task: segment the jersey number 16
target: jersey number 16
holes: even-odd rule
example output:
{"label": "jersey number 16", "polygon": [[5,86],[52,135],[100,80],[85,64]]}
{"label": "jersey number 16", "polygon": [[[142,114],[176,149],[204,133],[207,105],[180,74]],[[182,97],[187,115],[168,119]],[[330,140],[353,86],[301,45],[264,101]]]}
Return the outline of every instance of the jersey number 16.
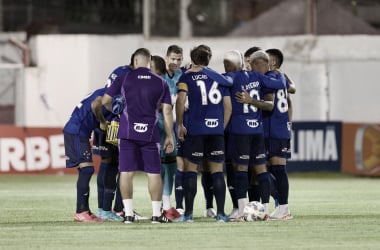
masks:
{"label": "jersey number 16", "polygon": [[214,81],[208,93],[207,92],[206,86],[204,81],[200,80],[197,80],[196,82],[198,87],[200,88],[201,93],[201,97],[202,105],[208,105],[208,100],[213,104],[218,104],[220,103],[222,99],[222,95],[218,88],[218,83]]}

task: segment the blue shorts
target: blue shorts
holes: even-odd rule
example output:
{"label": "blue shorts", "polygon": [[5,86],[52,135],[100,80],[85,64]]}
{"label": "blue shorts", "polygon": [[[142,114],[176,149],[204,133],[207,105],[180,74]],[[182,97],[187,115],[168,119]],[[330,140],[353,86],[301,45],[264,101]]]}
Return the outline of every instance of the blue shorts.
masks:
{"label": "blue shorts", "polygon": [[231,156],[232,162],[237,164],[246,166],[251,165],[258,165],[265,164],[266,160],[265,152],[264,137],[262,134],[246,135],[242,135],[230,134],[229,139],[229,152],[231,152]]}
{"label": "blue shorts", "polygon": [[290,159],[291,157],[290,139],[278,139],[266,138],[265,140],[265,144],[268,160],[272,157],[276,157]]}
{"label": "blue shorts", "polygon": [[117,157],[118,153],[118,147],[113,145],[106,142],[105,143],[106,136],[106,132],[94,131],[93,147],[92,147],[94,156],[95,155],[98,155],[103,158],[106,158]]}
{"label": "blue shorts", "polygon": [[130,140],[120,139],[119,144],[119,172],[132,172],[140,170],[148,173],[156,174],[160,174],[161,170],[160,144],[160,143]]}
{"label": "blue shorts", "polygon": [[90,142],[88,138],[83,137],[79,137],[79,135],[64,133],[64,142],[66,161],[66,167],[69,168],[75,167],[82,163],[88,162],[92,162],[92,154]]}
{"label": "blue shorts", "polygon": [[188,135],[185,140],[184,145],[184,155],[190,162],[198,164],[205,160],[212,162],[225,162],[225,152],[224,135],[198,135],[194,136]]}

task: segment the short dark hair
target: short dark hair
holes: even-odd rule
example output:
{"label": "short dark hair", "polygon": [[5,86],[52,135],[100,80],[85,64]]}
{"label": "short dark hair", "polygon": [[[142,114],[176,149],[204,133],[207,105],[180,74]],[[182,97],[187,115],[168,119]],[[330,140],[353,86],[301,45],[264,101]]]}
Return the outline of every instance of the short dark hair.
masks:
{"label": "short dark hair", "polygon": [[151,54],[149,50],[145,48],[140,48],[136,50],[133,55],[133,58],[137,56],[143,56],[147,58],[150,58],[151,56]]}
{"label": "short dark hair", "polygon": [[134,54],[133,52],[130,59],[130,63],[129,66],[132,67],[133,67],[134,61],[135,52]]}
{"label": "short dark hair", "polygon": [[183,54],[183,52],[182,48],[177,45],[170,45],[167,50],[167,51],[166,55],[169,56],[171,52],[172,53],[179,54]]}
{"label": "short dark hair", "polygon": [[251,47],[244,53],[244,55],[245,59],[246,57],[250,57],[253,53],[257,51],[262,50],[260,47],[255,46]]}
{"label": "short dark hair", "polygon": [[269,49],[265,51],[270,55],[275,57],[277,62],[276,63],[278,68],[281,67],[282,64],[284,59],[283,53],[278,49],[272,48],[274,49]]}
{"label": "short dark hair", "polygon": [[209,58],[210,60],[212,56],[212,52],[211,49],[208,45],[202,44],[198,46],[199,49],[203,49],[207,51],[209,54]]}
{"label": "short dark hair", "polygon": [[160,73],[158,74],[162,74],[162,75],[166,73],[166,65],[165,61],[162,57],[155,55],[153,56],[152,57],[152,61],[154,62],[156,70],[157,69]]}
{"label": "short dark hair", "polygon": [[190,53],[190,55],[191,59],[194,64],[199,65],[208,66],[210,59],[210,52],[207,50],[203,48],[198,46],[198,47],[193,48]]}

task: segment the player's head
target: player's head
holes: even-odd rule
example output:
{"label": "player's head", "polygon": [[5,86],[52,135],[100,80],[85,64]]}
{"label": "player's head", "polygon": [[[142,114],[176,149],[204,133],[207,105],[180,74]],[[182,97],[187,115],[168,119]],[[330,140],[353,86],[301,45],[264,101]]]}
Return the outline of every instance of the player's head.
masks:
{"label": "player's head", "polygon": [[140,67],[144,67],[149,68],[150,66],[151,59],[151,55],[149,50],[145,48],[139,48],[134,52],[133,61],[133,67],[136,69]]}
{"label": "player's head", "polygon": [[176,45],[170,45],[167,50],[166,57],[167,70],[173,73],[173,72],[180,69],[183,59],[183,52],[182,48]]}
{"label": "player's head", "polygon": [[151,70],[155,73],[159,75],[162,75],[166,73],[166,65],[165,61],[162,57],[155,55],[151,57]]}
{"label": "player's head", "polygon": [[273,48],[275,49],[270,49],[266,50],[266,52],[269,56],[269,64],[271,69],[279,69],[281,66],[283,62],[284,58],[283,53],[278,49],[277,49]]}
{"label": "player's head", "polygon": [[231,72],[238,71],[243,69],[243,56],[241,52],[237,50],[230,50],[224,54],[223,62],[224,64],[225,72]]}
{"label": "player's head", "polygon": [[251,70],[250,65],[250,57],[253,53],[257,51],[262,50],[260,47],[254,46],[252,47],[251,47],[247,50],[245,51],[244,56],[244,65],[246,69],[247,70]]}
{"label": "player's head", "polygon": [[261,50],[254,52],[250,57],[250,65],[252,69],[253,70],[259,72],[263,74],[267,73],[269,70],[269,57],[267,53]]}
{"label": "player's head", "polygon": [[210,47],[204,44],[202,44],[198,46],[199,49],[203,49],[207,51],[209,54],[209,61],[210,61],[212,56],[212,52]]}
{"label": "player's head", "polygon": [[204,47],[200,47],[198,46],[194,48],[193,48],[190,53],[191,61],[196,65],[208,66],[211,56],[211,54],[210,56],[211,50],[205,49]]}

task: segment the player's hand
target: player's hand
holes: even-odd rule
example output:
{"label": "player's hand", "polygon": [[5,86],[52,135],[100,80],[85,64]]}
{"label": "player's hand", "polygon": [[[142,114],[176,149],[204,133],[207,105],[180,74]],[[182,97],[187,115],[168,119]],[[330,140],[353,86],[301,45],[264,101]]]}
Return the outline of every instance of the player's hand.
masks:
{"label": "player's hand", "polygon": [[100,129],[105,132],[107,131],[107,126],[108,126],[106,122],[104,123],[100,123]]}
{"label": "player's hand", "polygon": [[250,104],[252,99],[248,92],[244,90],[243,92],[236,92],[235,97],[237,101],[237,102],[242,103],[246,103]]}
{"label": "player's hand", "polygon": [[178,133],[177,131],[178,138],[179,140],[184,141],[185,137],[187,133],[187,132],[186,128],[182,125],[178,125]]}
{"label": "player's hand", "polygon": [[171,136],[166,136],[164,144],[165,153],[169,154],[170,152],[171,154],[174,150],[174,144],[173,137]]}

